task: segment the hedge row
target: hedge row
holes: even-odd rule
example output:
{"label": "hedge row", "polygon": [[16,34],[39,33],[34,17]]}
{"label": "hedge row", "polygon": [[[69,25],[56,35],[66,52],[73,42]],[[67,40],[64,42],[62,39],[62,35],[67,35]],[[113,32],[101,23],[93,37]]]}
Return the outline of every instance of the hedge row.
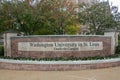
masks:
{"label": "hedge row", "polygon": [[40,59],[32,58],[18,57],[15,58],[9,57],[0,56],[0,58],[7,59],[21,60],[27,60],[40,61],[63,61],[76,60],[98,60],[107,59],[116,58],[120,58],[120,54],[115,54],[113,55],[101,57],[99,56],[94,57],[80,58],[73,57],[65,58],[61,57],[57,58],[38,58]]}
{"label": "hedge row", "polygon": [[4,46],[2,45],[0,45],[0,56],[4,56]]}

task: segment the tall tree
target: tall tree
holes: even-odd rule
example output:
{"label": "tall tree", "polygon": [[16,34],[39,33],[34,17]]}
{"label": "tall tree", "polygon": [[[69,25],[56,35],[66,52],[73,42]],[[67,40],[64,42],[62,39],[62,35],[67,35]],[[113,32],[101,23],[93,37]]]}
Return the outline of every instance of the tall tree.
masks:
{"label": "tall tree", "polygon": [[82,4],[80,7],[82,11],[81,10],[78,14],[80,24],[81,23],[85,25],[89,26],[90,35],[91,34],[102,34],[105,30],[106,29],[111,28],[115,28],[117,24],[117,23],[113,18],[113,16],[110,12],[109,6],[108,2],[100,2],[102,3],[97,2],[99,3],[94,3],[91,5],[86,4]]}
{"label": "tall tree", "polygon": [[[29,2],[27,2],[27,5],[25,1],[15,0],[11,0],[13,1],[5,2],[1,2],[0,15],[1,16],[5,18],[1,19],[3,18],[0,19],[4,22],[0,23],[0,24],[5,25],[9,30],[9,28],[16,29],[23,32],[27,35],[38,34],[66,34],[70,32],[65,30],[69,28],[65,28],[72,25],[74,25],[76,28],[76,19],[74,11],[74,7],[72,3],[68,3],[67,0],[42,0],[34,6],[28,5]],[[76,33],[78,30],[77,28]]]}
{"label": "tall tree", "polygon": [[51,30],[54,30],[52,31],[56,33],[54,34],[66,34],[66,30],[65,30],[68,25],[75,25],[76,21],[75,23],[76,16],[75,18],[74,8],[73,4],[68,2],[66,1],[68,0],[48,0],[50,1],[46,0],[42,0],[44,1],[41,1],[41,5],[43,6],[42,9],[43,14],[47,19],[49,27],[50,25]]}

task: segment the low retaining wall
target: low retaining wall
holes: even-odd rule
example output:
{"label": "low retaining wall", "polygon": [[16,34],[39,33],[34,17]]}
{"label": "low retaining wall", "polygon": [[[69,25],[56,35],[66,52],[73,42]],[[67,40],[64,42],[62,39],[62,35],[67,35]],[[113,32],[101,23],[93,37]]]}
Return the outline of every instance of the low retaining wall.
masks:
{"label": "low retaining wall", "polygon": [[0,59],[0,69],[4,69],[17,70],[28,70],[43,71],[65,71],[72,70],[76,71],[79,70],[94,69],[106,68],[120,66],[120,58],[116,58],[118,59],[111,59],[103,60],[99,60],[83,61],[26,61],[14,60],[4,59]]}

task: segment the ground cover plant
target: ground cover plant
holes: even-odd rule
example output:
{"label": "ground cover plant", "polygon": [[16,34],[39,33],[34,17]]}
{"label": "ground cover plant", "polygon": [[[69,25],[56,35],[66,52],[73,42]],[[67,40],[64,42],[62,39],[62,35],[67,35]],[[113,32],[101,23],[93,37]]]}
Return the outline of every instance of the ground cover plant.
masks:
{"label": "ground cover plant", "polygon": [[116,54],[102,57],[98,56],[92,57],[80,58],[72,57],[66,58],[62,57],[56,58],[32,58],[18,57],[14,58],[12,57],[8,57],[0,56],[1,59],[7,59],[20,60],[26,60],[39,61],[68,61],[75,60],[73,61],[80,60],[96,60],[109,59],[116,58],[120,58],[120,53],[118,54]]}

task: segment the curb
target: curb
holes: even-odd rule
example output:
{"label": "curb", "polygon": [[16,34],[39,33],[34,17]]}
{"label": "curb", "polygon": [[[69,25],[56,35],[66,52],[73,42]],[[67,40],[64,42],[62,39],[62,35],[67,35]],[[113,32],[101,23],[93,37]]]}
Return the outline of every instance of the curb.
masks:
{"label": "curb", "polygon": [[115,67],[120,66],[120,58],[116,58],[112,59],[108,59],[100,60],[95,60],[81,61],[82,60],[74,61],[34,61],[24,60],[20,60],[4,59],[0,59],[0,69],[4,69],[15,70],[28,70],[43,71],[69,71],[73,70],[71,71],[76,70],[74,71],[78,70],[82,70],[93,69],[99,69],[104,68]]}

